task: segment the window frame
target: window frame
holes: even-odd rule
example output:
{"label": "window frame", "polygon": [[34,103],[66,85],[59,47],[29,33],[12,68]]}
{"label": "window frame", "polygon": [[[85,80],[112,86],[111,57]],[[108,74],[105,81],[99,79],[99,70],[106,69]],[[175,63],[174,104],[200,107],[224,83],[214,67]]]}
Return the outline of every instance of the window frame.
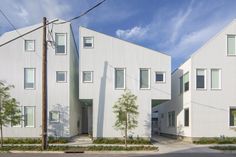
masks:
{"label": "window frame", "polygon": [[[226,52],[227,56],[236,56],[236,34],[227,34],[226,37]],[[235,40],[235,50],[234,54],[229,54],[229,50],[228,52],[229,48],[228,43],[228,36],[234,36]]]}
{"label": "window frame", "polygon": [[[23,120],[23,124],[24,128],[35,128],[35,119],[36,117],[35,112],[36,114],[35,110],[36,106],[23,106],[23,118],[24,116]],[[33,125],[31,126],[26,126],[25,123],[25,115],[26,117],[25,112],[25,108],[28,107],[32,107],[33,109]]]}
{"label": "window frame", "polygon": [[[67,81],[67,71],[56,71],[56,82],[59,83],[66,83]],[[57,78],[57,74],[60,73],[64,73],[65,75],[65,81],[58,81]]]}
{"label": "window frame", "polygon": [[[150,90],[151,88],[151,77],[150,79],[151,72],[151,68],[139,68],[139,89],[142,90]],[[141,85],[141,70],[148,70],[148,87],[146,88],[142,88]]]}
{"label": "window frame", "polygon": [[[58,55],[67,55],[67,33],[55,33],[55,54]],[[58,53],[57,51],[57,47],[56,49],[57,45],[57,42],[56,41],[57,35],[64,35],[65,43],[64,42],[65,46],[65,52],[63,53]]]}
{"label": "window frame", "polygon": [[[57,111],[53,110],[49,112],[49,122],[52,123],[59,123],[60,121],[60,111]],[[54,121],[52,121],[52,117],[51,113],[57,113],[58,115],[58,120]]]}
{"label": "window frame", "polygon": [[[162,71],[156,71],[155,74],[154,78],[155,76],[154,80],[155,78],[155,83],[166,83],[166,72]],[[156,81],[156,75],[159,74],[163,74],[163,81]]]}
{"label": "window frame", "polygon": [[[36,88],[36,68],[24,68],[24,84],[23,85],[25,90],[35,90]],[[34,71],[34,87],[32,88],[28,88],[25,86],[26,80],[25,75],[26,77],[26,73],[25,73],[27,69],[33,69]]]}
{"label": "window frame", "polygon": [[[222,88],[222,70],[219,68],[211,68],[210,71],[210,86],[211,90],[221,90]],[[219,88],[212,88],[212,70],[219,70]]]}
{"label": "window frame", "polygon": [[[36,43],[35,40],[31,39],[25,39],[24,42],[24,51],[27,52],[35,52],[35,46],[36,48],[35,43]],[[27,50],[26,47],[26,42],[29,41],[33,41],[34,46],[33,44],[33,50]]]}
{"label": "window frame", "polygon": [[[83,48],[86,49],[93,49],[94,47],[94,36],[84,36],[82,42],[83,40]],[[92,40],[92,46],[91,47],[85,46],[85,39],[87,38],[91,38]]]}
{"label": "window frame", "polygon": [[[167,113],[167,127],[172,128],[176,126],[176,116],[175,111],[170,111],[168,112]],[[174,116],[174,120],[173,122],[173,118]],[[170,118],[169,116],[170,114]]]}
{"label": "window frame", "polygon": [[[93,72],[94,71],[82,71],[82,83],[93,83],[93,76],[94,78],[93,74],[94,75]],[[84,81],[84,72],[90,72],[91,74],[91,80],[89,81]]]}
{"label": "window frame", "polygon": [[[122,90],[126,89],[126,68],[114,68],[114,89],[117,90]],[[124,77],[123,75],[124,82],[124,86],[121,88],[118,87],[117,89],[116,85],[116,70],[123,70],[124,72]]]}
{"label": "window frame", "polygon": [[[203,90],[207,90],[207,69],[203,68],[197,68],[195,74],[195,86],[196,90],[200,90],[199,91]],[[204,88],[198,88],[197,85],[197,75],[198,77],[197,72],[199,70],[203,70],[204,72]]]}

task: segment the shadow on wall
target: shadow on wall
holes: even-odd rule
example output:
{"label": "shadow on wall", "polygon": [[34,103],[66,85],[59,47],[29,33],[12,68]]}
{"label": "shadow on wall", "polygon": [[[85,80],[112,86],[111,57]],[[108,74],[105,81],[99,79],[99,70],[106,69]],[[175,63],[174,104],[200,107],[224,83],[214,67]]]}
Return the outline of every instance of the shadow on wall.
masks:
{"label": "shadow on wall", "polygon": [[[50,121],[50,117],[49,116],[48,119],[48,123],[49,125],[48,130],[48,134],[49,136],[60,137],[66,137],[70,136],[69,131],[69,123],[68,125],[69,121],[68,119],[69,117],[69,112],[68,114],[69,108],[68,106],[64,106],[60,104],[56,104],[58,105],[54,105],[52,109],[48,111],[51,112],[49,111],[54,111],[59,112],[59,120],[57,123],[56,121],[54,122]],[[50,114],[48,115],[50,116]]]}
{"label": "shadow on wall", "polygon": [[103,74],[101,78],[100,84],[99,99],[98,109],[97,122],[97,137],[103,137],[103,131],[104,121],[104,117],[105,101],[105,97],[106,81],[107,73],[108,63],[106,60],[104,63]]}

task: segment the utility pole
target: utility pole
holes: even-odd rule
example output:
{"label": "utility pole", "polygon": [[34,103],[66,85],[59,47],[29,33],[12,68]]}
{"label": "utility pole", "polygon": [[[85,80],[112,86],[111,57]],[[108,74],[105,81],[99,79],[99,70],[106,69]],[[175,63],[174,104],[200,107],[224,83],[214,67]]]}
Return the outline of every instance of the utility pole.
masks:
{"label": "utility pole", "polygon": [[43,33],[42,50],[42,150],[46,150],[47,148],[47,49],[46,32],[46,21],[47,21],[46,17],[43,17]]}

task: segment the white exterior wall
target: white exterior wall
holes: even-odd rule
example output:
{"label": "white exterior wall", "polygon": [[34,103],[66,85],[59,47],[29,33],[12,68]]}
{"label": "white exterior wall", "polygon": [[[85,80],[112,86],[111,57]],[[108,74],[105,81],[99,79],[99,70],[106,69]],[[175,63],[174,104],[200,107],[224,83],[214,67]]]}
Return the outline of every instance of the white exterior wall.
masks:
{"label": "white exterior wall", "polygon": [[[161,127],[162,133],[166,133],[176,135],[182,135],[188,137],[218,137],[222,135],[232,137],[230,136],[235,136],[235,131],[229,127],[229,107],[236,107],[235,101],[236,102],[235,92],[236,80],[235,82],[236,74],[236,56],[227,56],[227,34],[236,34],[236,20],[235,20],[227,26],[223,30],[210,40],[201,48],[191,56],[191,58],[178,68],[172,75],[172,100],[159,106],[159,111],[167,114],[170,110],[179,110],[179,114],[177,116],[177,127],[173,128],[172,130],[167,128],[164,126]],[[183,94],[183,103],[181,100],[181,96],[176,94],[179,87],[179,72],[182,76],[182,72],[190,71],[190,91]],[[222,86],[220,90],[211,90],[211,80],[210,71],[212,69],[221,69],[221,86]],[[196,89],[196,69],[206,69],[206,89],[200,90]],[[174,130],[178,130],[178,126],[181,124],[184,124],[184,108],[189,106],[189,127],[184,127],[182,134],[177,134],[179,133]]]}
{"label": "white exterior wall", "polygon": [[[0,79],[8,84],[14,85],[16,87],[11,90],[11,96],[15,98],[20,104],[20,106],[35,106],[35,126],[30,128],[25,128],[23,122],[22,123],[21,127],[8,127],[4,128],[4,137],[37,137],[41,136],[41,101],[42,83],[41,81],[42,77],[41,73],[42,61],[42,28],[28,35],[27,35],[12,42],[4,46],[0,47]],[[67,45],[66,49],[67,53],[66,55],[59,55],[55,54],[55,49],[48,45],[48,72],[47,70],[48,78],[48,111],[55,110],[60,112],[60,123],[49,123],[48,131],[49,135],[64,136],[70,136],[76,133],[74,131],[70,132],[69,121],[69,108],[70,98],[69,93],[70,90],[69,85],[72,79],[70,73],[70,55],[73,53],[77,53],[73,47],[74,43],[73,44],[74,40],[71,41],[71,32],[70,23],[60,25],[54,25],[53,30],[53,35],[55,40],[55,33],[67,33]],[[30,90],[24,89],[24,68],[36,68],[36,75],[35,90]],[[24,39],[29,39],[35,40],[35,52],[25,52],[24,47]],[[67,83],[56,83],[56,71],[67,71]],[[3,34],[0,39],[0,43],[3,43],[19,35],[13,31]],[[22,34],[39,26],[41,24],[35,25],[17,30]]]}
{"label": "white exterior wall", "polygon": [[[155,99],[166,100],[170,99],[170,86],[171,82],[170,78],[171,66],[171,61],[170,57],[164,54],[130,43],[81,27],[80,28],[80,76],[79,87],[80,91],[79,96],[80,99],[93,99],[93,137],[122,137],[123,135],[121,132],[114,129],[115,117],[112,107],[124,91],[114,89],[114,68],[126,68],[126,89],[130,89],[137,97],[137,103],[139,107],[138,126],[131,134],[135,137],[151,137],[151,99]],[[150,68],[150,74],[151,88],[147,90],[139,90],[139,72],[140,68]],[[155,71],[162,71],[166,72],[166,83],[160,84],[155,83]],[[83,48],[83,36],[94,36],[94,48]],[[93,71],[93,83],[82,83],[82,71]]]}

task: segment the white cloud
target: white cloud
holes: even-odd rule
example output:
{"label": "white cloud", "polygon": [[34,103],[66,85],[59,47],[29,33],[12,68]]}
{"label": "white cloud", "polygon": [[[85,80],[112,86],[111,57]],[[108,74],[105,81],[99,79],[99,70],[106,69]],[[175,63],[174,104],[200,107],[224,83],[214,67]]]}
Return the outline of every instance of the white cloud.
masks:
{"label": "white cloud", "polygon": [[116,31],[116,35],[120,38],[128,40],[141,40],[146,37],[148,30],[149,32],[149,27],[145,27],[135,26],[133,28],[124,30],[119,29]]}

